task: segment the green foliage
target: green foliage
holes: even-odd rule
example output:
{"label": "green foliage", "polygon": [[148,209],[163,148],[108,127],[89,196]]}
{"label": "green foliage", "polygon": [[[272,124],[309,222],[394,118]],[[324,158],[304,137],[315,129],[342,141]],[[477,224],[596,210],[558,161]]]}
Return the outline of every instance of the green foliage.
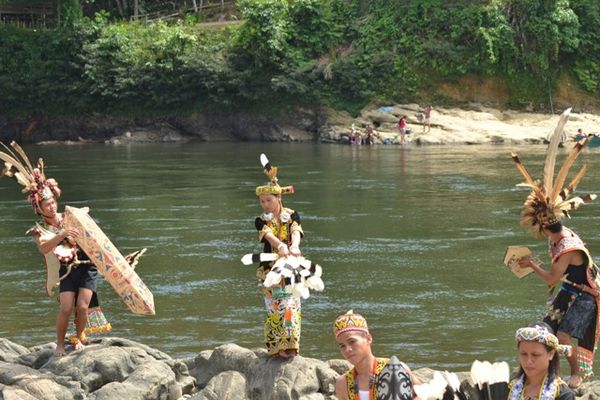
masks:
{"label": "green foliage", "polygon": [[61,17],[61,23],[63,27],[72,27],[78,23],[83,17],[82,9],[79,0],[58,0],[58,5],[59,13]]}
{"label": "green foliage", "polygon": [[77,108],[84,96],[73,83],[81,73],[82,66],[76,59],[81,50],[81,37],[78,31],[60,31],[56,32],[23,30],[7,25],[0,25],[0,109],[19,113],[44,111],[54,113],[61,113],[71,111]]}
{"label": "green foliage", "polygon": [[193,105],[206,101],[210,96],[208,92],[214,80],[219,80],[219,68],[223,68],[223,59],[217,55],[222,48],[218,41],[197,32],[188,32],[181,26],[170,27],[161,22],[147,26],[136,24],[117,24],[109,25],[102,29],[97,39],[84,45],[83,49],[84,69],[83,77],[89,92],[100,104],[109,109],[121,110],[129,108],[162,109],[189,108]]}
{"label": "green foliage", "polygon": [[289,24],[287,0],[241,0],[238,4],[245,22],[234,37],[235,49],[237,55],[240,60],[260,70],[279,70],[287,61],[287,54],[289,33],[288,28]]}
{"label": "green foliage", "polygon": [[299,103],[326,104],[355,111],[372,100],[403,102],[417,100],[441,82],[456,79],[464,75],[498,75],[507,79],[513,94],[512,105],[546,107],[550,104],[555,81],[561,70],[572,69],[584,90],[600,95],[600,20],[600,3],[596,0],[490,0],[479,2],[452,0],[239,0],[238,5],[243,17],[242,25],[222,30],[207,30],[192,17],[177,24],[113,23],[105,10],[90,20],[79,20],[76,12],[61,29],[50,31],[31,31],[0,24],[0,106],[5,112],[76,113],[91,111],[138,114],[202,111],[214,107],[265,109]]}
{"label": "green foliage", "polygon": [[574,54],[575,61],[574,71],[583,87],[590,92],[596,95],[600,95],[600,28],[600,6],[596,0],[572,0],[571,5],[578,17],[580,22],[579,36],[580,42],[579,51]]}

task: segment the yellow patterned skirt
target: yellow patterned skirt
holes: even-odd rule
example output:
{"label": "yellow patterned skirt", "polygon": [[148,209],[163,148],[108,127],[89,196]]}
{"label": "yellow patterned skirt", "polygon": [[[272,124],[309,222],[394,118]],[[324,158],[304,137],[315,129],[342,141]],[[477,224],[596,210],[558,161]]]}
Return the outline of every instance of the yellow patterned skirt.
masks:
{"label": "yellow patterned skirt", "polygon": [[301,330],[301,301],[290,294],[286,293],[283,288],[263,288],[263,295],[266,308],[268,313],[264,328],[265,341],[269,355],[275,355],[283,350],[297,350],[299,353],[299,346]]}

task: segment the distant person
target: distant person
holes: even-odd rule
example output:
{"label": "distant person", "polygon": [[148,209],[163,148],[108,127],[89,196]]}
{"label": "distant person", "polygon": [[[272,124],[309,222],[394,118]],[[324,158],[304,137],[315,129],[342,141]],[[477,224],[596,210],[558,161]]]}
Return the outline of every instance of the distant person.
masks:
{"label": "distant person", "polygon": [[398,124],[398,129],[400,136],[400,144],[405,144],[406,142],[406,137],[407,121],[407,117],[408,116],[404,115],[399,119]]}
{"label": "distant person", "polygon": [[[344,374],[337,378],[335,385],[336,397],[340,400],[358,400],[379,398],[375,384],[389,360],[385,358],[378,358],[373,355],[371,347],[373,339],[369,331],[366,319],[350,310],[345,314],[338,316],[334,322],[333,331],[338,346],[343,357],[352,364],[352,368]],[[416,397],[413,386],[420,383],[416,379],[409,368],[404,363],[400,363],[401,368],[400,377],[405,381],[398,383],[404,390],[401,397],[394,397],[394,399],[411,400]]]}
{"label": "distant person", "polygon": [[351,140],[351,144],[355,144],[360,145],[362,142],[362,138],[360,133],[356,127],[357,126],[353,123],[351,127],[351,134],[350,138]]}
{"label": "distant person", "polygon": [[427,105],[423,111],[423,133],[429,133],[430,131],[430,122],[432,107],[431,105]]}
{"label": "distant person", "polygon": [[374,143],[374,136],[375,136],[372,125],[368,124],[365,130],[365,143],[366,145],[370,145]]}

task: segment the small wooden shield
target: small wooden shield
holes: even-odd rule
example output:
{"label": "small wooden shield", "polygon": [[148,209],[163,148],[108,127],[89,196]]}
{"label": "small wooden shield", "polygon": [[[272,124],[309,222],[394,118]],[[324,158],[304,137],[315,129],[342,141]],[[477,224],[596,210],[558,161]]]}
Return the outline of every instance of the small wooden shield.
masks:
{"label": "small wooden shield", "polygon": [[376,400],[413,400],[414,394],[410,376],[396,356],[392,356],[387,364],[378,375],[375,382]]}

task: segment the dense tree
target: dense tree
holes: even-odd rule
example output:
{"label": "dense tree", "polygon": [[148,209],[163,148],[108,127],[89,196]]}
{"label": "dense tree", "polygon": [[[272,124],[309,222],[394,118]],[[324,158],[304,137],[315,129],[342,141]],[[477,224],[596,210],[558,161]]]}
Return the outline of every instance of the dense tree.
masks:
{"label": "dense tree", "polygon": [[513,90],[514,105],[532,104],[537,107],[552,107],[553,87],[561,73],[571,73],[590,94],[600,94],[600,34],[596,28],[600,23],[600,3],[595,0],[495,0],[482,1],[452,0],[239,0],[237,4],[243,19],[242,24],[219,30],[211,30],[189,20],[173,24],[112,22],[109,13],[101,13],[93,20],[82,19],[75,12],[62,29],[35,31],[0,25],[0,107],[7,112],[75,113],[82,111],[125,112],[142,114],[198,111],[213,107],[257,108],[280,108],[289,104],[327,104],[355,111],[370,101],[408,101],[440,83],[469,74],[477,76],[497,75],[505,79]]}

